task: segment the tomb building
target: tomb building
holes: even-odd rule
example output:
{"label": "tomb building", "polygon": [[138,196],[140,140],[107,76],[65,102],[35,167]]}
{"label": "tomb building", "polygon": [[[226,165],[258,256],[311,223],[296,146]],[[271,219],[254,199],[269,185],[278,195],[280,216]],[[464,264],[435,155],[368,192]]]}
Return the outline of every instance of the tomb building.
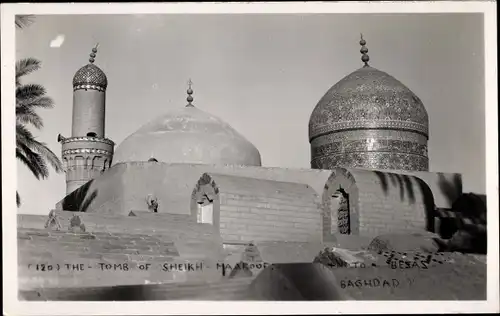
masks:
{"label": "tomb building", "polygon": [[[383,234],[422,235],[436,232],[436,224],[443,213],[436,211],[449,209],[462,195],[461,175],[429,171],[427,148],[429,119],[423,103],[411,90],[389,74],[370,66],[365,40],[360,39],[363,67],[340,80],[319,100],[309,119],[309,136],[311,148],[311,169],[296,169],[262,166],[260,153],[257,148],[229,124],[203,110],[203,99],[195,103],[190,80],[187,92],[187,103],[139,127],[113,151],[114,143],[105,137],[104,129],[107,77],[94,63],[96,48],[92,53],[90,63],[78,70],[74,77],[73,128],[71,138],[61,137],[63,160],[66,166],[67,192],[51,214],[51,222],[59,223],[45,228],[47,236],[40,238],[32,232],[44,229],[47,217],[23,214],[19,219],[21,263],[40,255],[38,251],[45,247],[47,256],[65,261],[71,258],[89,263],[106,262],[139,266],[146,263],[163,267],[130,274],[128,278],[118,277],[114,269],[99,277],[92,274],[82,280],[88,286],[110,286],[120,284],[137,284],[160,282],[175,283],[187,281],[216,280],[232,275],[229,271],[221,276],[219,267],[229,267],[256,257],[247,253],[251,244],[260,259],[245,271],[251,274],[265,264],[312,262],[321,250],[348,240],[370,240]],[[23,287],[75,286],[77,274],[58,278],[35,279],[29,270],[25,274]],[[73,252],[57,244],[74,238],[70,223],[73,215],[78,216],[85,227],[83,240]],[[196,262],[193,267],[183,269],[185,263]],[[247,287],[245,281],[238,286]]]}

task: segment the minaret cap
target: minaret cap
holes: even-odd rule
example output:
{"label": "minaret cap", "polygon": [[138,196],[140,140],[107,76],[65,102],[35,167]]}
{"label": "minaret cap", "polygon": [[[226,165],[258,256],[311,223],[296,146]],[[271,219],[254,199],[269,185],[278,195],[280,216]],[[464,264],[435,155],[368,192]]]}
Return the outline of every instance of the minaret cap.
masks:
{"label": "minaret cap", "polygon": [[194,105],[192,103],[194,99],[192,96],[193,93],[192,86],[193,83],[192,83],[191,79],[189,79],[188,84],[188,88],[187,92],[188,96],[186,100],[188,101],[188,105],[187,103],[186,107],[194,107]]}
{"label": "minaret cap", "polygon": [[366,42],[363,37],[363,34],[361,34],[361,39],[359,43],[362,47],[361,47],[360,51],[362,55],[362,56],[361,60],[365,63],[364,67],[369,67],[368,62],[370,58],[369,57],[367,53],[368,53],[368,48],[364,45],[366,45]]}
{"label": "minaret cap", "polygon": [[75,74],[73,78],[73,90],[88,89],[102,91],[106,90],[108,83],[107,78],[104,72],[98,67],[94,64],[97,51],[99,44],[97,44],[92,50],[89,60],[88,64],[80,68]]}

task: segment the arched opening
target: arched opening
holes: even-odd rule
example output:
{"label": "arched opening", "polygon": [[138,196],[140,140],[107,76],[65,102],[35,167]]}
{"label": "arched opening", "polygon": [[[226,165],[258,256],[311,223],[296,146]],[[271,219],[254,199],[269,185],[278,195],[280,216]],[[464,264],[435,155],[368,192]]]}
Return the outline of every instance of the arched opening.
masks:
{"label": "arched opening", "polygon": [[97,134],[94,132],[90,132],[86,134],[88,135],[86,136],[91,137],[97,137]]}
{"label": "arched opening", "polygon": [[349,195],[343,188],[339,188],[332,196],[333,200],[332,203],[332,218],[334,218],[336,212],[337,225],[337,229],[340,234],[351,234],[350,212],[349,203]]}
{"label": "arched opening", "polygon": [[194,221],[198,223],[209,224],[213,226],[213,228],[218,230],[220,226],[220,210],[219,189],[211,177],[211,176],[205,173],[201,177],[198,181],[192,193],[191,202],[191,215]]}
{"label": "arched opening", "polygon": [[208,197],[203,200],[199,202],[197,202],[197,222],[200,223],[210,224],[213,225],[213,201],[207,200]]}
{"label": "arched opening", "polygon": [[148,162],[158,162],[158,160],[157,159],[152,157],[153,158],[148,159]]}
{"label": "arched opening", "polygon": [[335,241],[335,234],[360,235],[359,200],[359,190],[353,174],[349,170],[342,168],[335,168],[332,172],[325,184],[324,190],[322,195],[323,219],[323,240],[328,241]]}

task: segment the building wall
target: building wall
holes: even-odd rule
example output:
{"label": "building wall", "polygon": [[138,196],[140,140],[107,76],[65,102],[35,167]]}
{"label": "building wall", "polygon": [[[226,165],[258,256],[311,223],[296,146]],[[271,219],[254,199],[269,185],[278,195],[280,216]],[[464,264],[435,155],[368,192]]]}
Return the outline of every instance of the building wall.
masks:
{"label": "building wall", "polygon": [[[323,218],[323,233],[336,221],[330,215],[330,199],[325,197],[325,182],[335,187],[347,180],[342,177],[335,179],[328,170],[311,170],[232,166],[220,166],[181,164],[168,164],[156,162],[118,163],[94,181],[68,196],[65,200],[71,206],[68,210],[83,210],[91,212],[127,215],[132,210],[147,210],[146,198],[150,195],[157,197],[159,204],[158,213],[181,214],[191,214],[191,196],[194,185],[205,171],[225,175],[247,177],[255,179],[302,183],[306,187],[323,196],[322,207],[324,211]],[[371,214],[362,221],[360,216],[354,216],[351,220],[353,233],[374,234],[381,231],[387,231],[389,227],[406,231],[422,227],[429,230],[433,230],[432,216],[424,216],[433,211],[434,207],[448,207],[451,201],[461,194],[461,178],[456,174],[402,172],[394,173],[375,170],[354,169],[350,172],[360,177],[351,191],[350,203],[353,214]],[[243,194],[226,191],[226,202],[221,204],[222,209],[226,209],[244,213],[246,217],[252,217],[246,212],[248,206],[240,205],[246,199]],[[302,212],[304,208],[300,201],[293,201],[297,206],[288,206],[290,212]],[[330,231],[324,235],[325,240],[330,240],[335,232]],[[268,205],[266,198],[261,198],[262,205]],[[270,221],[275,214],[267,214]],[[276,204],[285,204],[290,202],[280,201]],[[277,235],[281,228],[274,228]],[[267,192],[262,195],[268,198]],[[346,181],[345,186],[351,186]],[[90,198],[93,193],[95,198]]]}
{"label": "building wall", "polygon": [[[374,236],[385,233],[406,233],[433,229],[433,212],[434,206],[432,192],[424,181],[414,176],[387,172],[338,168],[330,178],[325,187],[323,202],[327,201],[340,185],[350,194],[350,209],[352,228],[352,233],[361,235]],[[330,218],[324,215],[324,229],[328,227]],[[334,231],[335,229],[335,211],[334,213]]]}
{"label": "building wall", "polygon": [[[113,168],[108,170],[93,180],[89,181],[78,189],[69,194],[56,204],[56,209],[61,210],[87,212],[94,212],[98,210],[100,214],[116,213],[116,210],[123,209],[124,197],[122,178],[123,171],[118,168]],[[129,215],[127,214],[123,213],[123,215]]]}
{"label": "building wall", "polygon": [[321,241],[321,205],[318,195],[308,185],[296,183],[272,181],[236,176],[232,176],[217,174],[204,174],[193,192],[192,215],[197,211],[196,202],[200,196],[206,194],[216,201],[214,205],[214,213],[215,225],[219,226],[221,236],[224,242],[281,241],[293,241],[297,242],[316,241]]}
{"label": "building wall", "polygon": [[[435,205],[439,208],[451,208],[453,204],[463,193],[462,186],[462,178],[461,174],[457,173],[426,172],[409,172],[408,175],[413,175],[423,180],[432,191]],[[404,174],[406,173],[402,172],[400,173]]]}
{"label": "building wall", "polygon": [[[271,168],[240,166],[222,166],[187,164],[169,164],[158,162],[134,162],[132,163],[121,163],[113,166],[101,176],[95,179],[91,189],[97,188],[99,194],[86,208],[88,212],[110,213],[126,215],[132,210],[147,210],[146,197],[151,194],[157,197],[159,204],[158,213],[190,214],[190,199],[193,187],[203,173],[208,172],[230,175],[235,175],[260,179],[290,182],[305,183],[320,195],[331,171],[325,170]],[[75,198],[81,199],[87,196],[80,190],[66,198],[73,204],[77,204]]]}
{"label": "building wall", "polygon": [[461,174],[457,173],[427,172],[398,170],[399,171],[378,169],[359,169],[363,170],[379,171],[383,173],[395,173],[405,175],[412,175],[417,177],[424,181],[427,186],[431,189],[436,207],[441,208],[451,208],[452,204],[463,194],[462,185],[462,178]]}

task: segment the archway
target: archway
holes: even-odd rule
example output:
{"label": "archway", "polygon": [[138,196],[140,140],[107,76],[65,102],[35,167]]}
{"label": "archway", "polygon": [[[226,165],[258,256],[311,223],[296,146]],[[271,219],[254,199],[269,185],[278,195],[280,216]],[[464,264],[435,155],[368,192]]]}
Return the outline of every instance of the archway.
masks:
{"label": "archway", "polygon": [[197,223],[209,224],[218,230],[219,228],[220,214],[220,210],[219,189],[211,177],[205,172],[198,181],[192,193],[191,202],[191,215]]}
{"label": "archway", "polygon": [[343,168],[335,168],[332,172],[325,184],[324,190],[322,195],[323,219],[323,240],[329,242],[336,241],[335,234],[342,234],[359,235],[360,231],[359,212],[359,192],[357,184],[351,172]]}

